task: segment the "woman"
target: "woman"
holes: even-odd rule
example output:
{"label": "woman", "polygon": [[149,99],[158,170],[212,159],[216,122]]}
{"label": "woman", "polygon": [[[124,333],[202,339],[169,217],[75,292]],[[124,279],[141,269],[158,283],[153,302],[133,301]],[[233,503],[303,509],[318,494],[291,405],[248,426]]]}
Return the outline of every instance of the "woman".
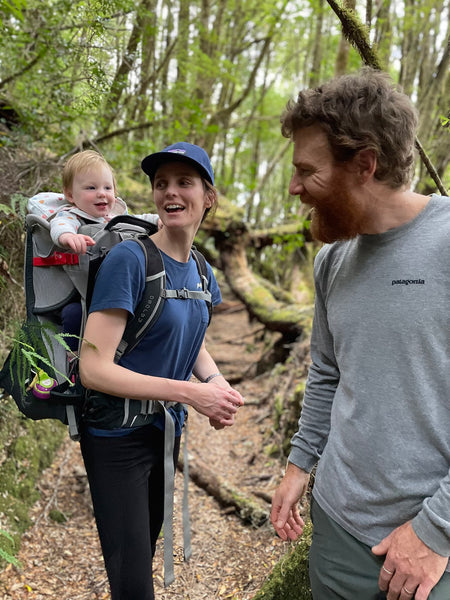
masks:
{"label": "woman", "polygon": [[[144,426],[110,429],[106,424],[108,409],[127,398],[145,401],[152,400],[176,404],[168,409],[175,425],[174,463],[177,459],[181,430],[185,416],[184,403],[209,418],[211,425],[217,429],[233,425],[236,412],[243,403],[242,396],[227,383],[205,346],[204,337],[209,317],[205,300],[166,298],[161,316],[137,347],[115,364],[114,356],[129,317],[140,300],[145,284],[144,254],[137,243],[128,241],[115,246],[103,262],[98,274],[85,331],[80,361],[80,374],[84,386],[93,391],[81,441],[81,448],[88,476],[97,524],[113,600],[152,600],[154,596],[151,565],[164,514],[164,414],[150,414]],[[182,141],[145,158],[141,166],[150,179],[157,211],[164,226],[151,238],[162,253],[167,279],[167,289],[201,289],[198,271],[190,252],[194,237],[205,215],[217,202],[213,171],[207,153],[200,147]],[[208,286],[214,306],[221,301],[220,290],[208,264]],[[192,373],[206,385],[189,382]]]}

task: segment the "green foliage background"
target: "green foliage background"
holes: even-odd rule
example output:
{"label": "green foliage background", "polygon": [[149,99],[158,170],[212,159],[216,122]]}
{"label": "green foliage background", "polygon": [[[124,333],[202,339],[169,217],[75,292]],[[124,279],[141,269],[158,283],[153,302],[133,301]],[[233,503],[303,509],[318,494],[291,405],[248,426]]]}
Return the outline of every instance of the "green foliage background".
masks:
{"label": "green foliage background", "polygon": [[[341,35],[340,22],[330,7],[314,0],[233,1],[187,0],[180,1],[150,0],[131,1],[125,0],[19,0],[1,3],[2,35],[0,41],[0,97],[5,125],[1,146],[16,150],[21,147],[28,161],[20,183],[25,194],[56,184],[58,171],[42,169],[42,163],[60,164],[71,152],[94,145],[106,155],[121,176],[146,181],[138,166],[144,155],[183,138],[204,145],[213,156],[219,188],[233,201],[247,206],[250,222],[260,227],[292,217],[297,205],[287,194],[290,155],[279,132],[279,117],[287,101],[299,89],[335,75]],[[377,10],[366,24],[369,39],[381,56],[381,61],[414,99],[423,114],[420,140],[448,184],[448,151],[442,160],[442,142],[449,150],[448,131],[441,123],[448,114],[449,81],[448,72],[448,0],[421,0],[412,7],[405,0],[397,0]],[[355,48],[347,48],[346,71],[358,68],[362,62]],[[427,186],[425,173],[418,172],[421,187]],[[356,14],[364,18],[363,5],[356,7]],[[7,116],[15,118],[12,129]]]}
{"label": "green foliage background", "polygon": [[[356,70],[364,62],[355,46],[342,37],[341,22],[332,6],[319,0],[169,0],[0,0],[0,180],[0,253],[17,282],[21,280],[20,237],[21,215],[12,204],[15,193],[27,197],[39,191],[59,191],[61,166],[70,154],[90,146],[102,152],[116,170],[120,193],[133,209],[151,208],[150,189],[139,163],[147,154],[182,139],[203,145],[212,156],[218,189],[232,203],[244,209],[246,223],[255,230],[298,221],[299,201],[287,193],[291,170],[291,144],[280,135],[279,119],[287,101],[302,88],[313,85],[338,73]],[[449,0],[418,0],[413,7],[408,0],[397,0],[372,6],[371,1],[352,3],[346,0],[341,12],[352,20],[344,31],[372,48],[381,64],[416,102],[422,116],[419,139],[447,189],[450,185],[450,131],[448,126],[450,87]],[[288,287],[303,239],[297,238],[248,256],[256,272],[273,273],[273,282]],[[418,161],[416,189],[427,194],[437,189],[423,165]],[[5,294],[5,313],[15,315],[16,289]],[[8,285],[0,269],[0,281]]]}

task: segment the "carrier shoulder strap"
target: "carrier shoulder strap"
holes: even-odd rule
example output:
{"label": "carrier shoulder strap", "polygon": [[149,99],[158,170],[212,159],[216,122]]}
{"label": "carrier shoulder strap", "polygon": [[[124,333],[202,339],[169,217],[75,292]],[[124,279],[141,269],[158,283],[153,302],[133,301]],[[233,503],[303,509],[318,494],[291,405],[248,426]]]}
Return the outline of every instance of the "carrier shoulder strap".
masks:
{"label": "carrier shoulder strap", "polygon": [[191,252],[193,257],[196,262],[198,271],[200,275],[202,284],[202,288],[204,292],[208,294],[209,297],[205,299],[207,306],[209,315],[208,326],[211,320],[213,308],[211,295],[208,289],[208,275],[206,259],[201,252],[197,250],[195,246],[192,246]]}
{"label": "carrier shoulder strap", "polygon": [[119,361],[123,354],[130,351],[137,345],[144,335],[156,322],[160,316],[165,298],[192,299],[205,300],[208,308],[209,318],[209,324],[212,312],[212,303],[211,294],[208,289],[207,268],[205,259],[201,253],[193,247],[191,252],[196,264],[202,283],[202,291],[194,291],[185,289],[179,290],[166,290],[166,275],[163,260],[159,250],[149,236],[132,238],[135,242],[139,244],[144,252],[146,268],[146,283],[143,296],[135,311],[134,315],[128,322],[121,341],[115,353],[115,362]]}
{"label": "carrier shoulder strap", "polygon": [[35,296],[33,282],[33,258],[32,235],[32,227],[26,223],[26,230],[25,256],[24,265],[24,286],[26,306],[26,316],[29,320],[33,315],[35,303]]}
{"label": "carrier shoulder strap", "polygon": [[144,253],[146,274],[145,279],[146,283],[143,296],[135,311],[134,315],[128,322],[121,341],[116,351],[115,358],[115,363],[119,360],[125,352],[131,351],[138,343],[142,338],[146,331],[151,328],[159,317],[163,307],[163,298],[162,293],[166,286],[166,276],[162,257],[158,249],[152,240],[147,236],[132,239],[140,245]]}

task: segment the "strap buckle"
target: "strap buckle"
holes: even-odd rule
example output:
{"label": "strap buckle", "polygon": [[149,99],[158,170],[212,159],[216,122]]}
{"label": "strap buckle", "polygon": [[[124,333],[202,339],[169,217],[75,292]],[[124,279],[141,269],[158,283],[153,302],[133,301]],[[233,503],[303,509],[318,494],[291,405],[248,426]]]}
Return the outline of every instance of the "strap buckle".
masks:
{"label": "strap buckle", "polygon": [[179,299],[188,299],[189,297],[189,290],[186,288],[182,288],[184,289],[180,289],[176,290],[176,297]]}

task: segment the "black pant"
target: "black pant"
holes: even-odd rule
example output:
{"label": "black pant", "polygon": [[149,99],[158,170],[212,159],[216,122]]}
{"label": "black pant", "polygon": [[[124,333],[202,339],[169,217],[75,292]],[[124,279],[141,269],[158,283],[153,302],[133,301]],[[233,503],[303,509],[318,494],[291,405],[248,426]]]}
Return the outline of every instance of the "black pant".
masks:
{"label": "black pant", "polygon": [[[81,449],[89,481],[95,516],[111,591],[111,600],[154,600],[152,560],[163,521],[164,505],[164,432],[153,426],[149,425],[138,429],[123,437],[96,437],[84,431],[81,440]],[[175,439],[174,465],[179,455],[180,437]]]}

